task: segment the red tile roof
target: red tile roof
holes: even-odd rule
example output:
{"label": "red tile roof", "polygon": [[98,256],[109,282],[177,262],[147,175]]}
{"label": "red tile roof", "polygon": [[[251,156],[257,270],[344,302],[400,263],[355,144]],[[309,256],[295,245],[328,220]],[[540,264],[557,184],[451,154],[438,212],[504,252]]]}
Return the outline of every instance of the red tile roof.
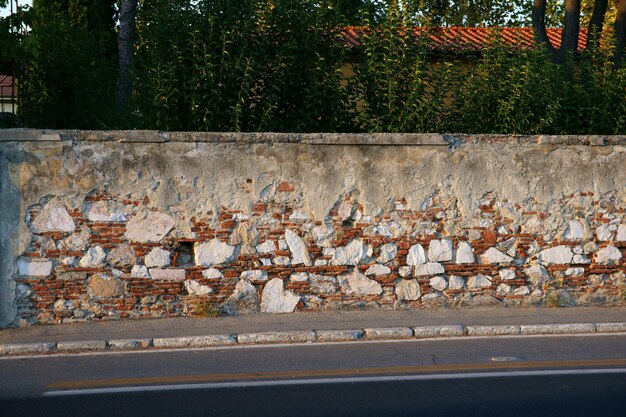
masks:
{"label": "red tile roof", "polygon": [[14,95],[16,91],[14,81],[14,77],[7,75],[0,75],[0,97],[10,97]]}
{"label": "red tile roof", "polygon": [[[415,28],[415,35],[420,36],[428,32],[429,40],[428,46],[430,50],[443,52],[447,51],[480,52],[496,37],[502,40],[503,44],[516,48],[529,49],[535,47],[533,29],[529,27],[515,28],[478,28],[456,27],[438,27],[434,28]],[[363,27],[346,27],[342,32],[343,41],[349,48],[358,47],[367,29]],[[562,28],[548,28],[547,33],[549,38],[555,48],[560,48]],[[584,49],[586,41],[587,30],[583,28],[580,32],[578,50]]]}

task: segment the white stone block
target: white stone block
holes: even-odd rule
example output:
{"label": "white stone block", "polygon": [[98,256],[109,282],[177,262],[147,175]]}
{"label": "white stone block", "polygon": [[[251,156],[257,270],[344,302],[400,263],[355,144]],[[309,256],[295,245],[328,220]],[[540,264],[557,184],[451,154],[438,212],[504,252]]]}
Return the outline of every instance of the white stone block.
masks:
{"label": "white stone block", "polygon": [[364,275],[355,270],[352,273],[340,275],[338,279],[339,284],[343,292],[348,296],[355,296],[378,295],[383,292],[381,285],[376,281],[368,278]]}
{"label": "white stone block", "polygon": [[429,285],[434,289],[438,291],[443,291],[448,287],[448,283],[444,277],[440,276],[435,276],[429,280]]}
{"label": "white stone block", "polygon": [[203,285],[199,282],[195,280],[184,281],[184,285],[189,295],[196,296],[202,296],[207,295],[213,292],[213,289],[209,286]]}
{"label": "white stone block", "polygon": [[574,241],[582,240],[583,236],[583,225],[579,222],[571,219],[568,223],[568,227],[564,233],[563,237],[565,240]]}
{"label": "white stone block", "polygon": [[186,274],[184,269],[169,268],[169,269],[154,268],[150,268],[149,272],[153,280],[157,280],[178,281],[184,281]]}
{"label": "white stone block", "polygon": [[613,246],[608,246],[601,249],[596,253],[595,260],[596,264],[609,265],[616,264],[622,257],[621,251],[617,248]]}
{"label": "white stone block", "polygon": [[249,344],[284,343],[299,343],[314,342],[316,339],[316,335],[314,331],[277,331],[273,332],[243,333],[237,335],[238,344]]}
{"label": "white stone block", "polygon": [[290,280],[292,282],[307,282],[309,279],[309,274],[306,272],[300,272],[292,274],[291,273]]}
{"label": "white stone block", "polygon": [[131,277],[136,278],[150,278],[150,275],[147,267],[143,265],[134,265],[131,271]]}
{"label": "white stone block", "polygon": [[267,240],[261,244],[257,245],[256,248],[257,252],[262,254],[266,254],[275,252],[276,248],[275,244],[272,240]]}
{"label": "white stone block", "polygon": [[421,290],[418,281],[415,279],[408,280],[404,279],[398,282],[395,287],[395,292],[396,296],[399,301],[413,301],[418,300],[421,296]]}
{"label": "white stone block", "polygon": [[241,279],[245,279],[249,281],[266,281],[268,280],[268,276],[267,271],[263,270],[251,270],[249,271],[243,271],[240,276]]}
{"label": "white stone block", "polygon": [[313,274],[309,274],[310,285],[312,291],[318,294],[332,294],[336,293],[338,286],[338,281],[336,277],[332,276],[321,275]]}
{"label": "white stone block", "polygon": [[483,254],[480,259],[482,264],[508,264],[512,262],[513,258],[492,247],[486,250]]}
{"label": "white stone block", "polygon": [[202,272],[203,277],[207,278],[208,279],[219,279],[223,278],[223,274],[217,269],[213,268],[210,268],[203,271]]}
{"label": "white stone block", "polygon": [[604,224],[602,225],[596,229],[596,235],[599,241],[609,241],[612,239],[614,231],[618,228],[615,224]]}
{"label": "white stone block", "polygon": [[391,327],[387,328],[364,328],[366,339],[374,340],[387,339],[405,339],[413,337],[413,330],[408,327]]}
{"label": "white stone block", "polygon": [[547,270],[540,264],[537,264],[530,267],[525,270],[525,274],[527,275],[529,281],[535,286],[540,286],[544,283],[550,280],[550,276]]}
{"label": "white stone block", "polygon": [[520,325],[469,325],[471,326],[466,326],[467,330],[467,335],[472,336],[486,336],[509,335],[516,335],[520,334]]}
{"label": "white stone block", "polygon": [[265,285],[262,293],[261,302],[261,312],[268,313],[290,313],[294,311],[297,304],[300,300],[300,296],[297,295],[288,290],[284,290],[284,284],[281,278],[274,278]]}
{"label": "white stone block", "polygon": [[466,331],[465,326],[461,325],[442,325],[440,326],[427,326],[415,327],[413,328],[414,336],[419,339],[424,338],[449,337],[455,337],[464,336]]}
{"label": "white stone block", "polygon": [[434,262],[428,262],[428,263],[416,266],[414,270],[414,276],[425,276],[443,274],[445,273],[444,267],[440,263]]}
{"label": "white stone block", "polygon": [[561,245],[544,250],[538,254],[538,258],[542,263],[550,265],[551,264],[570,264],[574,255],[570,247]]}
{"label": "white stone block", "polygon": [[467,288],[471,289],[486,288],[490,287],[492,285],[492,281],[491,277],[482,274],[478,274],[478,275],[470,277],[467,282]]}
{"label": "white stone block", "polygon": [[146,212],[148,213],[137,214],[127,223],[126,228],[125,237],[130,241],[146,243],[151,242],[158,242],[169,233],[171,229],[175,226],[175,222],[174,218],[165,213],[157,212]]}
{"label": "white stone block", "polygon": [[451,261],[453,253],[452,248],[452,241],[449,239],[434,239],[430,241],[428,253],[428,259],[432,262],[440,262]]}
{"label": "white stone block", "polygon": [[516,273],[514,269],[503,269],[499,271],[500,278],[503,280],[513,280],[517,278]]}
{"label": "white stone block", "polygon": [[155,247],[146,255],[144,263],[148,268],[155,267],[165,267],[170,265],[170,252],[161,248]]}
{"label": "white stone block", "polygon": [[352,265],[356,266],[363,260],[366,255],[367,248],[363,243],[361,239],[353,239],[349,244],[344,247],[337,248],[331,260],[331,265]]}
{"label": "white stone block", "polygon": [[97,222],[123,222],[127,220],[127,218],[123,211],[123,206],[117,202],[111,201],[97,201],[88,205],[86,211],[86,216],[90,221]]}
{"label": "white stone block", "polygon": [[230,262],[234,260],[236,247],[223,242],[217,239],[213,239],[208,242],[197,245],[195,249],[195,263],[199,266],[209,266],[218,265]]}
{"label": "white stone block", "polygon": [[53,265],[51,261],[31,258],[27,257],[20,257],[17,262],[18,270],[19,274],[23,276],[42,277],[49,276],[51,273]]}
{"label": "white stone block", "polygon": [[351,341],[361,340],[364,336],[364,330],[345,330],[315,330],[317,342],[330,342]]}
{"label": "white stone block", "polygon": [[462,241],[458,243],[458,246],[456,252],[456,256],[455,263],[460,264],[471,264],[475,262],[475,258],[473,250],[470,244],[466,242]]}
{"label": "white stone block", "polygon": [[373,275],[377,276],[382,275],[387,275],[391,273],[391,269],[388,267],[384,265],[377,264],[373,264],[366,270],[365,275]]}
{"label": "white stone block", "polygon": [[579,277],[584,275],[585,271],[585,269],[583,268],[577,267],[579,268],[568,268],[565,272],[566,276]]}
{"label": "white stone block", "polygon": [[427,256],[425,250],[421,244],[417,244],[410,247],[409,252],[407,256],[407,265],[414,266],[424,264],[427,262]]}
{"label": "white stone block", "polygon": [[287,229],[285,232],[285,239],[290,250],[292,255],[291,264],[294,265],[303,264],[307,266],[311,266],[312,264],[309,255],[307,246],[303,239],[295,232],[291,230]]}
{"label": "white stone block", "polygon": [[106,254],[102,247],[98,246],[95,246],[88,249],[85,255],[80,259],[79,265],[84,268],[97,268],[102,266],[106,258]]}
{"label": "white stone block", "polygon": [[413,272],[413,267],[411,266],[403,266],[398,269],[398,271],[399,275],[404,278],[408,278],[408,277],[412,276]]}
{"label": "white stone block", "polygon": [[450,275],[448,279],[449,280],[448,287],[451,290],[460,290],[464,288],[465,286],[465,281],[462,277],[454,275]]}
{"label": "white stone block", "polygon": [[394,260],[397,256],[397,245],[392,243],[388,243],[381,246],[379,250],[379,255],[376,261],[381,264],[385,264]]}
{"label": "white stone block", "polygon": [[61,232],[70,233],[74,231],[76,227],[72,218],[65,207],[61,203],[56,200],[51,200],[38,214],[32,224],[35,231],[39,233],[54,232]]}

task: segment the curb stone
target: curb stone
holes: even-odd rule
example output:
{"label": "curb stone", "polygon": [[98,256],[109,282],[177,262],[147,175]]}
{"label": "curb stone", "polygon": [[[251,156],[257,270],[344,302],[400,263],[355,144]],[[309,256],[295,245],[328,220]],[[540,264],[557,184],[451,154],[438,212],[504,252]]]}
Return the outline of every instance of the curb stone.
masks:
{"label": "curb stone", "polygon": [[606,333],[626,333],[626,321],[615,323],[584,323],[517,325],[455,325],[373,328],[336,330],[284,331],[250,333],[158,338],[72,341],[0,344],[0,356],[81,352],[116,351],[158,348],[179,348],[286,343],[336,342],[348,342],[364,340],[380,340],[423,339],[447,337],[521,335],[556,335]]}
{"label": "curb stone", "polygon": [[596,327],[596,331],[599,333],[626,332],[626,323],[596,323],[595,325]]}
{"label": "curb stone", "polygon": [[316,330],[316,340],[320,342],[345,341],[353,341],[361,339],[365,336],[365,330]]}
{"label": "curb stone", "polygon": [[152,339],[112,339],[107,342],[109,349],[114,350],[130,350],[151,347]]}
{"label": "curb stone", "polygon": [[465,335],[467,331],[466,327],[462,325],[446,325],[442,326],[431,326],[413,327],[414,336],[419,339],[420,338],[452,337],[457,337]]}
{"label": "curb stone", "polygon": [[93,340],[91,341],[75,341],[57,342],[56,347],[57,351],[62,352],[89,351],[102,351],[106,349],[107,343],[105,340]]}
{"label": "curb stone", "polygon": [[524,325],[520,326],[520,334],[524,335],[561,334],[596,333],[596,325],[592,323],[574,323],[572,324],[556,324],[534,325]]}
{"label": "curb stone", "polygon": [[201,336],[193,337],[189,344],[190,347],[201,347],[218,346],[222,346],[233,345],[237,343],[237,338],[235,335],[227,334],[221,335],[213,335]]}
{"label": "curb stone", "polygon": [[204,336],[179,337],[161,338],[153,338],[152,343],[153,347],[166,348],[202,347],[232,345],[236,343],[238,339],[233,335],[208,335]]}
{"label": "curb stone", "polygon": [[316,335],[314,331],[288,331],[280,332],[275,332],[247,333],[240,334],[236,337],[239,344],[248,344],[271,343],[295,343],[312,342],[316,340]]}
{"label": "curb stone", "polygon": [[404,339],[413,337],[413,330],[408,327],[393,327],[389,328],[364,328],[366,339],[372,340],[389,339]]}
{"label": "curb stone", "polygon": [[467,335],[472,336],[481,336],[504,335],[516,335],[520,334],[521,330],[519,325],[500,325],[486,326],[480,325],[482,326],[466,326],[467,330]]}
{"label": "curb stone", "polygon": [[56,347],[56,343],[49,342],[51,343],[31,343],[9,344],[4,344],[0,345],[0,355],[26,354],[29,353],[45,353],[52,352]]}

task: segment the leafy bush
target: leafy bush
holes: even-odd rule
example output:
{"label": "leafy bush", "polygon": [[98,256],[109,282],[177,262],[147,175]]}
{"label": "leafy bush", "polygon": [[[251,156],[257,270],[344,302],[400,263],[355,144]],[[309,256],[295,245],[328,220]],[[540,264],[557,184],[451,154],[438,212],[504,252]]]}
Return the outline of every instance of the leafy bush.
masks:
{"label": "leafy bush", "polygon": [[245,130],[310,131],[333,130],[342,125],[343,109],[340,73],[344,52],[335,38],[336,17],[323,1],[318,5],[308,1],[288,0],[264,1],[252,0],[178,1],[158,0],[146,4],[139,16],[139,31],[137,109],[139,124],[145,127],[176,130]]}
{"label": "leafy bush", "polygon": [[626,132],[625,120],[626,114],[626,70],[615,67],[611,61],[610,50],[586,52],[578,56],[570,56],[563,65],[553,65],[541,50],[513,51],[495,43],[483,55],[477,66],[472,69],[454,94],[453,106],[457,116],[452,118],[447,130],[461,131],[471,133],[618,134]]}
{"label": "leafy bush", "polygon": [[[626,69],[613,66],[610,48],[588,51],[555,66],[540,50],[511,50],[496,33],[491,44],[481,55],[433,54],[424,20],[429,18],[389,1],[383,10],[372,2],[357,18],[341,15],[354,9],[354,1],[338,0],[145,0],[138,9],[135,82],[130,115],[120,122],[114,108],[117,61],[112,0],[85,1],[36,0],[32,16],[32,33],[22,41],[25,56],[20,83],[20,110],[26,124],[33,127],[98,129],[122,127],[173,130],[324,132],[426,132],[588,134],[626,134]],[[365,24],[360,46],[352,50],[346,48],[340,36],[344,24],[355,21]]]}
{"label": "leafy bush", "polygon": [[7,112],[0,112],[0,128],[14,128],[23,127],[23,123],[15,114]]}
{"label": "leafy bush", "polygon": [[[53,128],[104,128],[111,124],[117,65],[117,46],[113,25],[106,24],[113,18],[112,0],[101,0],[88,3],[72,2],[69,7],[62,2],[40,1],[32,9],[32,30],[24,41],[26,59],[24,72],[21,77],[21,114],[29,126],[39,126]],[[94,10],[105,15],[104,19],[95,19]]]}
{"label": "leafy bush", "polygon": [[377,27],[372,25],[363,32],[361,51],[354,63],[354,76],[348,83],[356,129],[375,132],[385,131],[392,132],[423,131],[433,124],[438,102],[429,81],[426,42],[427,37],[416,35],[415,27],[403,24],[402,15],[400,9],[391,9],[382,24]]}
{"label": "leafy bush", "polygon": [[556,95],[555,73],[553,66],[541,52],[533,51],[519,51],[512,53],[497,42],[484,52],[481,60],[467,75],[458,86],[458,90],[453,94],[456,117],[450,120],[450,129],[471,133],[540,133],[550,129],[554,123],[560,102],[554,99]]}
{"label": "leafy bush", "polygon": [[191,315],[198,317],[219,317],[222,313],[221,306],[217,303],[211,302],[204,298],[199,298],[194,300],[190,301],[190,311]]}

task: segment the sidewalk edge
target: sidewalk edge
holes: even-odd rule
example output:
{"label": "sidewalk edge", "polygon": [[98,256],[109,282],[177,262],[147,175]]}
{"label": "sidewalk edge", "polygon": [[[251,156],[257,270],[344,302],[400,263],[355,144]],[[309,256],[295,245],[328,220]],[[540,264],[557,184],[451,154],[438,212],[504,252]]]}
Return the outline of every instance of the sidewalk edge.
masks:
{"label": "sidewalk edge", "polygon": [[380,328],[301,330],[260,332],[235,334],[218,334],[195,336],[117,339],[0,344],[0,356],[40,355],[64,353],[87,352],[152,350],[161,348],[168,349],[199,347],[226,347],[230,346],[279,343],[306,344],[314,343],[422,339],[443,338],[441,337],[458,338],[484,336],[508,336],[565,335],[626,333],[626,322],[615,322],[613,323],[579,323],[557,324],[507,325],[448,325],[405,327],[386,327]]}

